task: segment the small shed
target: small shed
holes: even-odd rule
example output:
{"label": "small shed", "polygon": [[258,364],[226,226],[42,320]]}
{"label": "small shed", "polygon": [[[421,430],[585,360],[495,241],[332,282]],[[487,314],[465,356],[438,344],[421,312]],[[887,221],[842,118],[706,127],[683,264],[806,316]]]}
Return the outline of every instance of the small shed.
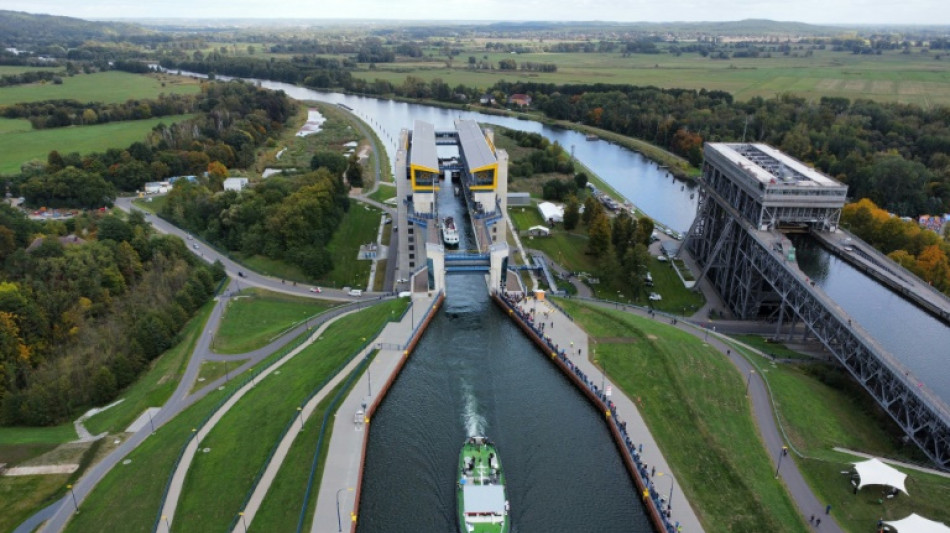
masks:
{"label": "small shed", "polygon": [[509,207],[516,206],[527,206],[531,205],[531,198],[530,193],[524,192],[507,192],[507,202]]}

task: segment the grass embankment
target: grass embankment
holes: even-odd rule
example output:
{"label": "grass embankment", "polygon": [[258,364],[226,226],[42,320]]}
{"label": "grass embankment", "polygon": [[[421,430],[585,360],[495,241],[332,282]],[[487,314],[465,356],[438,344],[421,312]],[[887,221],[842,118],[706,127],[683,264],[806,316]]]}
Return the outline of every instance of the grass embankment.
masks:
{"label": "grass embankment", "polygon": [[228,304],[214,337],[213,344],[213,351],[224,354],[241,354],[263,347],[289,328],[336,305],[332,302],[278,293],[256,288],[249,288],[242,291],[239,297],[231,298]]}
{"label": "grass embankment", "polygon": [[59,475],[15,476],[5,476],[0,479],[0,531],[13,531],[18,525],[44,506],[55,500],[58,495],[64,491],[70,477],[67,473]]}
{"label": "grass embankment", "polygon": [[343,318],[329,327],[318,340],[287,363],[276,373],[264,379],[240,401],[236,408],[227,413],[201,444],[201,449],[209,449],[209,453],[199,453],[188,472],[175,520],[176,528],[185,531],[224,531],[241,510],[242,503],[272,448],[286,426],[296,415],[296,408],[302,404],[317,385],[326,379],[385,323],[395,314],[399,314],[406,305],[404,299],[384,303]]}
{"label": "grass embankment", "polygon": [[[346,382],[336,386],[316,407],[300,435],[295,440],[264,499],[249,531],[269,532],[274,531],[294,531],[299,520],[299,510],[302,504],[306,506],[304,520],[305,530],[312,521],[332,434],[334,417],[328,418],[323,441],[320,449],[317,467],[314,476],[314,482],[307,502],[303,502],[314,454],[319,438],[322,421],[334,398]],[[350,385],[347,392],[356,384],[355,379]]]}
{"label": "grass embankment", "polygon": [[641,399],[640,410],[704,527],[709,531],[761,532],[807,531],[807,527],[781,483],[774,479],[772,459],[764,448],[751,414],[750,406],[744,392],[744,379],[728,360],[693,336],[662,323],[613,310],[568,301],[559,301],[595,341],[596,356],[605,362],[608,374],[627,396]]}
{"label": "grass embankment", "polygon": [[950,509],[946,504],[950,499],[950,479],[901,468],[908,476],[905,484],[911,496],[901,495],[893,499],[881,499],[880,487],[866,487],[855,496],[847,475],[839,473],[850,470],[851,463],[864,459],[832,451],[834,447],[846,448],[879,456],[892,457],[913,462],[924,462],[920,451],[912,444],[903,444],[901,431],[896,425],[843,370],[819,364],[801,365],[776,365],[736,345],[737,349],[755,363],[768,381],[776,403],[778,414],[792,445],[808,458],[802,459],[792,454],[808,482],[821,501],[833,505],[832,513],[846,531],[859,532],[872,531],[879,518],[887,520],[901,519],[912,512],[946,523],[950,522]]}
{"label": "grass embankment", "polygon": [[158,407],[164,404],[177,387],[185,371],[198,339],[215,305],[213,301],[205,304],[199,311],[186,325],[179,334],[180,341],[153,362],[150,369],[120,395],[122,402],[87,419],[84,424],[92,434],[97,435],[103,432],[115,433],[122,432],[149,407]]}
{"label": "grass embankment", "polygon": [[37,130],[30,129],[28,121],[16,120],[11,124],[9,119],[0,119],[4,124],[0,129],[0,173],[5,174],[18,173],[22,164],[33,159],[47,160],[49,152],[56,150],[63,154],[75,152],[82,154],[94,152],[103,152],[110,148],[125,147],[135,142],[144,140],[149,132],[157,125],[161,123],[168,125],[192,118],[194,115],[176,115],[150,119],[118,122],[86,126],[75,126]]}
{"label": "grass embankment", "polygon": [[[796,351],[790,348],[783,343],[772,341],[769,338],[758,335],[736,335],[732,337],[758,350],[775,358],[782,359],[804,359],[806,360],[813,359],[813,357]],[[715,322],[710,322],[710,325],[715,325]]]}
{"label": "grass embankment", "polygon": [[204,361],[201,365],[195,382],[192,387],[190,393],[200,390],[207,384],[212,382],[217,379],[225,376],[229,377],[234,374],[235,370],[245,363],[249,359],[238,359],[231,361]]}

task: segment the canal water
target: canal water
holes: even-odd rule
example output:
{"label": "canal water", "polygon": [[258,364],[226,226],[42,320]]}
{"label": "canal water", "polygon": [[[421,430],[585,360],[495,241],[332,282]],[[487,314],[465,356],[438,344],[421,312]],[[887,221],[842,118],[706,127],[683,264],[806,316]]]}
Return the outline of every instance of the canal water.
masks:
{"label": "canal water", "polygon": [[[372,422],[358,521],[359,533],[403,531],[456,532],[456,491],[458,455],[464,438],[483,434],[496,442],[507,476],[513,531],[522,533],[550,531],[651,532],[643,507],[599,412],[594,408],[489,299],[484,274],[448,274],[446,301],[407,363]],[[454,216],[460,233],[460,249],[475,249],[473,233],[461,200],[455,197],[449,180],[442,182],[438,203],[441,217]]]}
{"label": "canal water", "polygon": [[369,442],[358,523],[359,533],[388,533],[393,531],[456,532],[456,482],[458,454],[465,436],[486,435],[496,442],[507,476],[513,530],[520,533],[560,531],[651,532],[645,512],[600,414],[587,401],[488,298],[483,275],[449,275],[446,304],[433,322],[374,417]]}
{"label": "canal water", "polygon": [[799,266],[811,278],[862,327],[871,333],[878,342],[904,364],[919,381],[925,384],[946,403],[950,404],[950,336],[950,328],[932,316],[888,289],[828,251],[815,241],[808,238],[796,238],[794,242]]}

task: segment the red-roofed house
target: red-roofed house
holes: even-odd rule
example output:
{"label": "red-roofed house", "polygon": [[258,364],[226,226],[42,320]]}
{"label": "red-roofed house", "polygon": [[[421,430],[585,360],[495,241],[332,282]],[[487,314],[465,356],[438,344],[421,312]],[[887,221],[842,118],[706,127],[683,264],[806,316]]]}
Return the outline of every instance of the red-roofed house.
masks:
{"label": "red-roofed house", "polygon": [[532,99],[529,95],[523,94],[513,94],[508,97],[508,103],[512,104],[516,104],[522,107],[528,107],[531,105]]}

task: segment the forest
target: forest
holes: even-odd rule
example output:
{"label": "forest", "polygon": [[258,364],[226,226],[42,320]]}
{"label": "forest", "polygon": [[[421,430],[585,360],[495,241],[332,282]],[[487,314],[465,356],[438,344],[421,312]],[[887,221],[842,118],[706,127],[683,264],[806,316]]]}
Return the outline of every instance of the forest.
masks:
{"label": "forest", "polygon": [[315,171],[291,177],[274,176],[255,186],[239,193],[232,191],[217,194],[200,183],[184,182],[176,185],[168,195],[161,215],[178,226],[200,236],[217,247],[247,256],[262,255],[297,265],[309,276],[317,278],[332,270],[333,259],[325,248],[349,207],[348,190],[340,173],[331,173],[325,166]]}
{"label": "forest", "polygon": [[82,407],[109,403],[122,388],[132,383],[152,360],[176,342],[176,334],[190,317],[209,299],[225,272],[220,265],[208,266],[191,254],[179,238],[152,234],[151,227],[139,213],[127,218],[94,210],[69,220],[40,223],[28,220],[23,213],[4,204],[0,206],[0,257],[3,261],[0,286],[0,422],[6,425],[53,425],[70,418]]}

